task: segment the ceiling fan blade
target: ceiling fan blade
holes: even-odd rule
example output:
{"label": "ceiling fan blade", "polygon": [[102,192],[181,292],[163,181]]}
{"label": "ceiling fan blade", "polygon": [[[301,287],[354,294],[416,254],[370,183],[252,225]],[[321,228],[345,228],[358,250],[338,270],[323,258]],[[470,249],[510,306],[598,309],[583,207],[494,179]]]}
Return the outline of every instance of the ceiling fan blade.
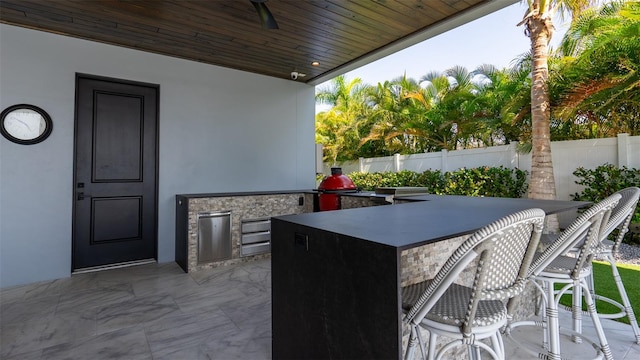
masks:
{"label": "ceiling fan blade", "polygon": [[267,29],[277,29],[279,28],[274,17],[264,3],[266,0],[261,1],[259,0],[253,1],[255,0],[250,0],[257,12],[260,18],[262,28]]}

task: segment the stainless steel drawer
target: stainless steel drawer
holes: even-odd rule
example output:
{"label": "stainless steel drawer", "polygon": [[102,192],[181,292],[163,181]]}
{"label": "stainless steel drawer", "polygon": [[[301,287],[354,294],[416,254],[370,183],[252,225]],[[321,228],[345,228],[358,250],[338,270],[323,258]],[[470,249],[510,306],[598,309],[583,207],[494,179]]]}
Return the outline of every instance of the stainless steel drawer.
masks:
{"label": "stainless steel drawer", "polygon": [[257,243],[259,244],[242,245],[241,248],[241,256],[245,256],[256,255],[260,254],[267,253],[270,251],[270,243]]}
{"label": "stainless steel drawer", "polygon": [[241,241],[241,245],[263,242],[268,242],[270,241],[271,233],[268,231],[264,232],[259,232],[246,234],[242,234]]}
{"label": "stainless steel drawer", "polygon": [[247,220],[242,222],[241,232],[244,233],[262,232],[270,230],[270,219],[258,219],[254,220]]}

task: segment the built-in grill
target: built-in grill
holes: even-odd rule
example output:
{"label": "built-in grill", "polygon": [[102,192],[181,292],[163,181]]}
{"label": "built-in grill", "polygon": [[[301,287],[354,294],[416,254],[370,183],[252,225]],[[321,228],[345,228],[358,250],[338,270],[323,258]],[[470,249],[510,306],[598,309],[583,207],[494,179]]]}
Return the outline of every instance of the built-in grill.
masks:
{"label": "built-in grill", "polygon": [[403,196],[407,196],[424,195],[429,193],[428,188],[424,187],[380,187],[375,189],[375,194],[385,196],[385,201],[392,204],[396,202],[396,198],[399,198]]}
{"label": "built-in grill", "polygon": [[375,189],[375,193],[378,194],[390,195],[399,196],[404,196],[421,195],[428,194],[428,188],[424,187],[379,187]]}
{"label": "built-in grill", "polygon": [[270,229],[271,224],[270,222],[270,218],[258,218],[256,219],[247,219],[241,221],[241,243],[240,256],[244,257],[245,256],[255,255],[270,252],[270,240],[271,236]]}

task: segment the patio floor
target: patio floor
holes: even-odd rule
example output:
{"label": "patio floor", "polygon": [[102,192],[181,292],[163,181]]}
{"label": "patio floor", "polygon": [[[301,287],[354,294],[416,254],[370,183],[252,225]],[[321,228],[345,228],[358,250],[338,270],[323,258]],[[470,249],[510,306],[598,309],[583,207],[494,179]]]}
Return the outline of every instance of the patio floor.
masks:
{"label": "patio floor", "polygon": [[[186,274],[174,263],[154,264],[75,275],[70,278],[0,290],[0,358],[8,360],[19,359],[154,359],[271,359],[271,288],[270,261],[267,259],[240,265]],[[640,345],[635,344],[631,326],[609,320],[602,320],[615,359],[640,359]],[[507,342],[507,359],[532,358]],[[574,358],[584,358],[584,350],[591,351],[587,344],[570,349]],[[590,321],[585,319],[585,333],[590,333]],[[567,313],[561,312],[561,318],[566,322],[569,318]]]}

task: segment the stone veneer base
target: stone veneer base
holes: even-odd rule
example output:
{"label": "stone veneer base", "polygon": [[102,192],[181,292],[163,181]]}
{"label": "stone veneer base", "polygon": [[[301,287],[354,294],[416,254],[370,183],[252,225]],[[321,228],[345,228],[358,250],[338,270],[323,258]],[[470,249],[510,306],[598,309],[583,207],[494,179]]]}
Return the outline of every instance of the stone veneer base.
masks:
{"label": "stone veneer base", "polygon": [[[290,194],[248,195],[194,198],[188,199],[187,250],[188,272],[197,271],[262,259],[270,257],[270,253],[240,257],[241,227],[242,220],[246,220],[301,213],[313,212],[313,195],[306,193],[292,193]],[[198,243],[198,232],[197,215],[201,212],[215,212],[218,211],[231,211],[232,259],[203,263],[198,263],[197,259]],[[304,198],[304,205],[299,205],[299,197]]]}

